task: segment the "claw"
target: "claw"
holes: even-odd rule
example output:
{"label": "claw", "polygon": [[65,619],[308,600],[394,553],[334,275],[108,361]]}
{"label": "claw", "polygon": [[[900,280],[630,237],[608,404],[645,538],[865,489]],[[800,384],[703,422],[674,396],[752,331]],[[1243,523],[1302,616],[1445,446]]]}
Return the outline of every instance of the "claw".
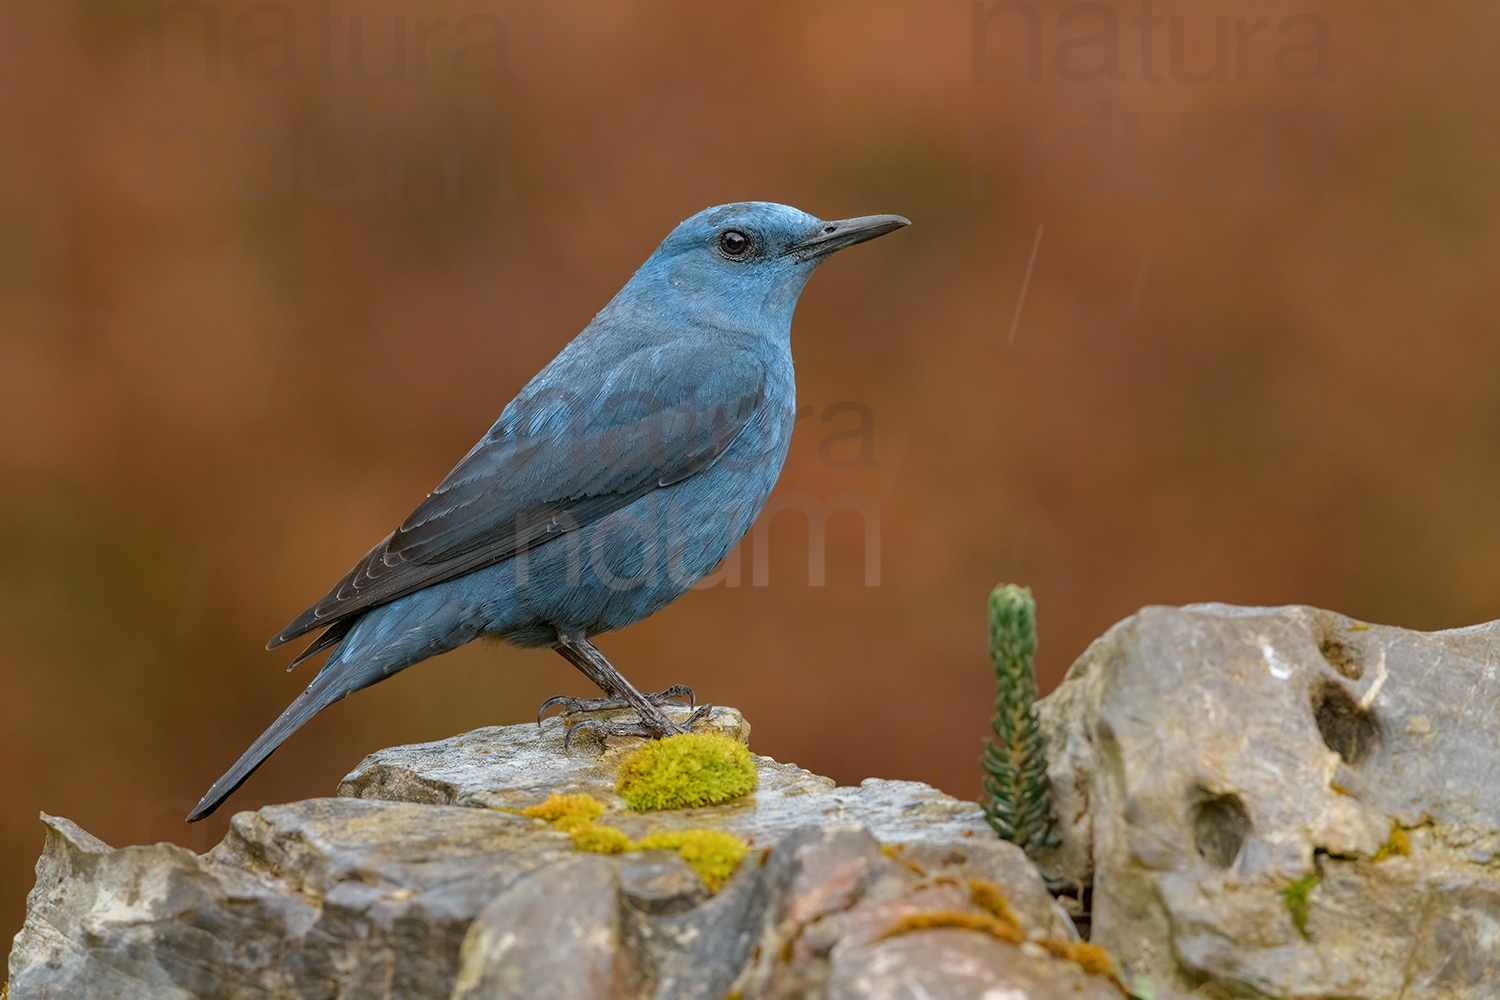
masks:
{"label": "claw", "polygon": [[686,703],[689,708],[696,708],[696,698],[694,690],[689,686],[681,684],[675,684],[654,695],[647,696],[656,704],[661,704],[670,700],[686,698]]}
{"label": "claw", "polygon": [[580,730],[592,733],[599,738],[601,744],[608,736],[596,731],[600,720],[584,720],[568,727],[565,733],[564,745],[565,752],[571,749],[571,738]]}
{"label": "claw", "polygon": [[[560,695],[550,697],[542,703],[537,714],[537,726],[541,726],[546,712],[552,707],[558,704],[565,704],[573,699],[568,696]],[[568,710],[566,707],[563,714],[567,714]]]}

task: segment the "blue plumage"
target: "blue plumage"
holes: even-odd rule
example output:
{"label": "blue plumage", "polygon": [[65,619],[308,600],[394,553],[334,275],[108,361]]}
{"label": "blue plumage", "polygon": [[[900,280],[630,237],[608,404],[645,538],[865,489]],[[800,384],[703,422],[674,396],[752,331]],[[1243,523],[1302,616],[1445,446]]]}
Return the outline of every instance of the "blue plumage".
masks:
{"label": "blue plumage", "polygon": [[660,736],[680,729],[659,711],[660,697],[640,695],[591,645],[589,637],[639,621],[682,595],[716,566],[748,529],[776,483],[790,440],[796,398],[789,333],[796,301],[816,265],[836,251],[908,224],[900,217],[883,215],[828,223],[782,204],[744,203],[708,208],[679,225],[581,334],[525,386],[483,438],[397,530],[373,549],[330,593],[274,637],[270,647],[324,628],[303,656],[333,649],[313,682],[202,799],[188,820],[209,815],[288,736],[325,706],[420,661],[486,635],[524,646],[553,646],[620,703],[636,708],[641,720],[616,729]]}

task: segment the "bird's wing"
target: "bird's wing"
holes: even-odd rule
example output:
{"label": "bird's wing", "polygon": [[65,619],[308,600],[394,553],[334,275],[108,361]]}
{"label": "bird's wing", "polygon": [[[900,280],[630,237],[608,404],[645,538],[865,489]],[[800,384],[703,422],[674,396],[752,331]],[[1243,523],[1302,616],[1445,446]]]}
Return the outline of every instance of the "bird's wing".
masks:
{"label": "bird's wing", "polygon": [[601,519],[651,491],[683,480],[710,466],[761,410],[768,380],[765,365],[750,351],[728,345],[646,344],[604,369],[585,351],[567,351],[527,386],[480,442],[396,530],[374,548],[328,594],[278,633],[268,644],[269,649],[314,630],[347,621],[370,608],[513,557],[520,550]]}

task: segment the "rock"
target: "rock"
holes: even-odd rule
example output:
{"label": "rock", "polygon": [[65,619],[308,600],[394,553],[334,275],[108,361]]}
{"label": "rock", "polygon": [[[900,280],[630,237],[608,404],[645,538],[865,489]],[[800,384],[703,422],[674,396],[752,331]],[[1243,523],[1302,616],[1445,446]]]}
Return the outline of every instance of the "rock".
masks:
{"label": "rock", "polygon": [[[719,1000],[737,988],[743,997],[822,996],[835,978],[857,996],[864,969],[924,961],[921,941],[963,937],[997,969],[1075,980],[1077,967],[1050,955],[994,958],[989,936],[979,931],[917,931],[899,946],[878,940],[887,920],[935,906],[974,908],[963,887],[971,878],[996,882],[1033,938],[1068,942],[1075,932],[1019,849],[994,839],[979,809],[919,783],[871,780],[854,789],[766,757],[755,758],[760,785],[755,793],[724,805],[637,815],[623,810],[613,791],[613,769],[634,740],[562,748],[563,725],[552,719],[543,726],[495,727],[437,743],[384,750],[366,759],[339,787],[342,795],[237,813],[223,842],[201,857],[173,845],[111,849],[64,819],[44,817],[48,833],[26,919],[10,956],[12,1000],[55,997],[392,1000],[548,996]],[[607,805],[601,820],[637,839],[649,833],[703,827],[735,833],[756,846],[734,877],[714,896],[674,852],[578,855],[570,837],[544,822],[502,811],[579,790],[592,793]],[[711,727],[744,740],[749,728],[733,709],[715,709]],[[857,931],[861,946],[839,951],[840,942]],[[912,983],[941,982],[912,971]]]}
{"label": "rock", "polygon": [[1182,608],[1146,608],[1097,639],[1040,707],[1064,844],[1044,862],[1063,875],[1093,885],[1092,938],[1137,973],[1183,988],[1216,982],[1230,995],[1361,1000],[1493,997],[1500,991],[1500,623],[1431,634],[1366,624],[1306,606],[1270,609],[1198,605]]}
{"label": "rock", "polygon": [[160,997],[448,997],[467,927],[486,903],[526,872],[574,856],[567,836],[510,814],[451,807],[320,799],[237,814],[224,841],[202,858],[173,845],[111,849],[64,819],[43,817],[49,831],[25,922],[10,956],[11,997],[155,998]]}
{"label": "rock", "polygon": [[[933,947],[945,936],[973,938],[982,952],[992,943],[1018,955],[1022,947],[974,930],[920,930],[901,935],[907,942],[895,950],[914,966],[899,970],[905,978],[873,980],[858,971],[869,968],[869,956],[884,953],[888,942],[882,938],[902,917],[963,912],[979,918],[989,915],[974,903],[965,873],[989,870],[953,845],[926,845],[938,859],[929,869],[874,839],[866,828],[851,823],[801,829],[779,843],[763,867],[743,882],[758,883],[758,896],[737,923],[740,936],[731,942],[706,942],[681,954],[675,968],[688,973],[723,949],[745,957],[749,963],[737,977],[684,990],[685,975],[656,992],[657,1000],[680,997],[739,996],[747,1000],[792,997],[924,996],[913,989],[899,995],[887,992],[890,981],[935,985],[934,999],[971,995],[945,990],[962,982],[932,965]],[[987,988],[1028,988],[1034,982],[1055,984],[1056,992],[1016,992],[1011,996],[1049,1000],[1053,997],[1119,997],[1119,991],[1105,979],[1085,976],[1075,964],[1042,953],[1023,962],[1032,978],[1006,979],[1004,955],[963,981],[977,983],[988,973]],[[1027,894],[1004,887],[1033,938],[1076,941],[1072,928],[1048,898],[1040,914],[1019,902]],[[1085,979],[1091,979],[1104,993],[1083,992]],[[759,920],[758,933],[744,934],[744,929]],[[1001,854],[1009,854],[1013,845],[1001,844]]]}
{"label": "rock", "polygon": [[[753,844],[767,844],[810,822],[860,822],[884,843],[917,840],[936,836],[995,839],[976,804],[956,800],[920,783],[869,779],[856,788],[840,788],[830,779],[768,757],[755,756],[759,782],[756,793],[724,805],[641,814],[629,813],[613,789],[618,763],[642,742],[638,739],[611,740],[603,750],[581,739],[572,752],[564,751],[565,724],[554,716],[539,727],[521,725],[480,729],[445,741],[384,749],[367,757],[338,785],[340,797],[515,809],[533,804],[553,792],[591,794],[611,807],[609,821],[634,839],[655,832],[708,826],[738,835]],[[749,726],[737,710],[715,706],[705,729],[748,741]]]}
{"label": "rock", "polygon": [[889,938],[840,955],[833,967],[827,991],[828,1000],[906,1000],[915,996],[950,1000],[1120,1000],[1122,993],[1106,980],[1085,974],[1080,968],[1058,961],[1039,949],[1022,947],[969,931],[939,929]]}
{"label": "rock", "polygon": [[606,1000],[637,995],[640,977],[630,951],[622,941],[622,921],[618,902],[619,880],[614,867],[604,856],[584,854],[540,870],[524,878],[490,902],[470,926],[460,953],[460,966],[452,995],[454,1000],[530,1000],[548,995],[586,1000]]}
{"label": "rock", "polygon": [[637,910],[650,915],[670,915],[690,910],[706,900],[709,894],[701,877],[677,853],[660,850],[651,850],[623,855],[617,861],[620,890],[627,902]]}
{"label": "rock", "polygon": [[[520,808],[543,799],[553,791],[590,793],[601,799],[614,795],[615,772],[619,762],[642,742],[635,738],[613,738],[601,749],[592,736],[581,736],[572,751],[563,746],[569,729],[559,716],[551,716],[539,726],[500,726],[483,728],[438,742],[390,748],[372,754],[340,782],[337,793],[342,797],[498,808]],[[736,709],[716,705],[694,731],[718,733],[748,744],[750,726]],[[824,781],[799,768],[788,768],[790,781],[802,777]],[[618,711],[596,714],[606,720],[625,713]]]}

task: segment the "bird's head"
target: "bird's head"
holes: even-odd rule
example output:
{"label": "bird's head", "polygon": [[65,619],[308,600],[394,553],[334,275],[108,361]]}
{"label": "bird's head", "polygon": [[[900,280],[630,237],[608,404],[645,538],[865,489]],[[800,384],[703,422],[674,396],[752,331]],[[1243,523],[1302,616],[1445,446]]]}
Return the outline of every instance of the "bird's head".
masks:
{"label": "bird's head", "polygon": [[753,326],[766,330],[789,330],[792,310],[814,268],[838,250],[878,237],[909,224],[907,219],[894,215],[877,215],[828,222],[786,205],[763,202],[742,202],[705,209],[678,225],[644,264],[626,288],[648,294],[652,300],[700,319],[730,327]]}

